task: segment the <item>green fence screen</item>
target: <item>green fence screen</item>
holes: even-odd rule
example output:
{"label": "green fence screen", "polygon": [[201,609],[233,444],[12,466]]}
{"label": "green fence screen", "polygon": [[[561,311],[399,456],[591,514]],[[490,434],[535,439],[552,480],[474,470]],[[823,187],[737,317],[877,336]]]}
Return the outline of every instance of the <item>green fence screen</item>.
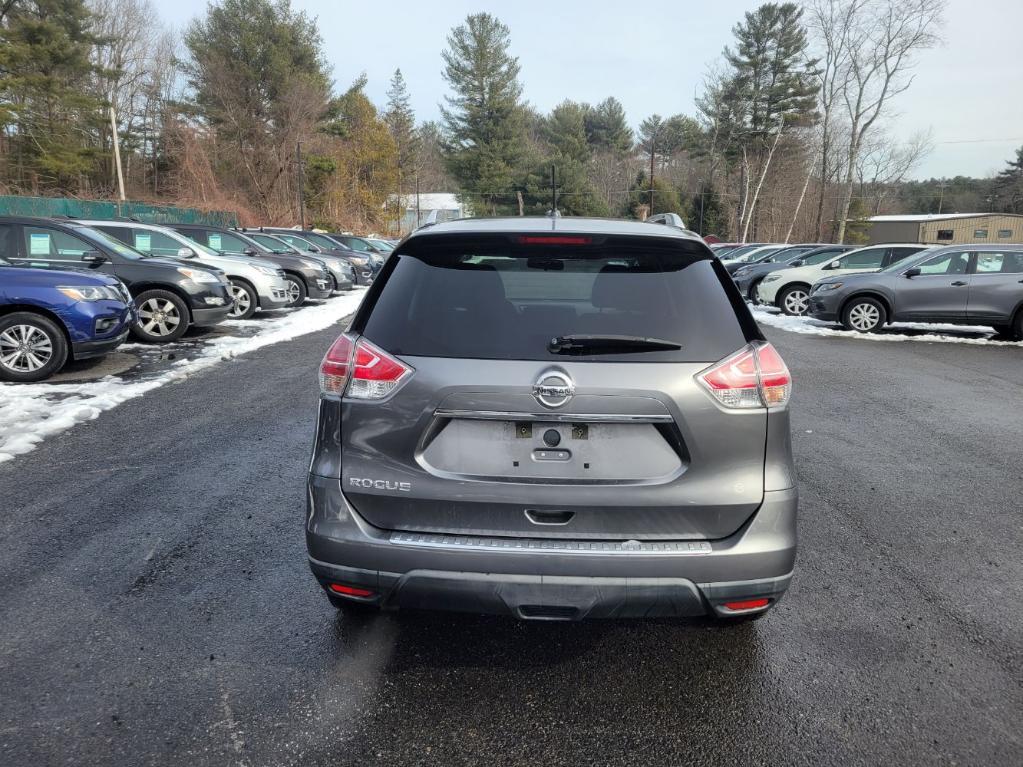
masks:
{"label": "green fence screen", "polygon": [[204,224],[227,227],[237,226],[238,222],[236,214],[224,211],[201,211],[196,209],[170,206],[159,206],[146,203],[130,201],[125,202],[63,198],[51,198],[20,196],[0,196],[0,215],[38,216],[43,217],[64,216],[86,219],[96,219],[133,218],[146,223],[160,224],[183,223]]}

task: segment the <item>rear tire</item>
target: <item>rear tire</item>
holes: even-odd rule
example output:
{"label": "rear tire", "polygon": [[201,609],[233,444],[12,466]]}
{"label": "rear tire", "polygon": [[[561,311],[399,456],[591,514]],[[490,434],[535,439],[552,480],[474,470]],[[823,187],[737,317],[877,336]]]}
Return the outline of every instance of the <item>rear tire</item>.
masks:
{"label": "rear tire", "polygon": [[783,313],[789,316],[805,316],[808,310],[809,288],[802,285],[793,285],[783,289],[777,298],[777,305]]}
{"label": "rear tire", "polygon": [[51,319],[43,315],[30,312],[16,312],[0,317],[0,380],[14,382],[33,382],[43,380],[58,372],[66,362],[68,355],[68,345],[62,329]]}
{"label": "rear tire", "polygon": [[234,302],[229,314],[229,319],[248,319],[255,313],[258,306],[258,295],[253,286],[243,280],[230,277],[231,291]]}
{"label": "rear tire", "polygon": [[145,291],[134,298],[139,312],[139,320],[131,327],[131,334],[138,340],[149,343],[167,343],[179,339],[189,327],[190,317],[188,308],[183,300],[175,294],[165,290],[156,289]]}
{"label": "rear tire", "polygon": [[751,283],[748,289],[748,300],[755,305],[759,304],[758,293],[759,286],[762,281],[762,278]]}
{"label": "rear tire", "polygon": [[1014,324],[1010,330],[1010,336],[1015,340],[1023,340],[1023,308],[1017,311]]}
{"label": "rear tire", "polygon": [[887,322],[887,312],[885,308],[878,300],[867,297],[853,299],[847,303],[842,312],[841,318],[843,326],[848,330],[866,333],[875,332]]}
{"label": "rear tire", "polygon": [[307,300],[308,292],[304,280],[292,274],[286,274],[285,279],[287,283],[288,301],[285,305],[285,308],[293,308],[301,306]]}

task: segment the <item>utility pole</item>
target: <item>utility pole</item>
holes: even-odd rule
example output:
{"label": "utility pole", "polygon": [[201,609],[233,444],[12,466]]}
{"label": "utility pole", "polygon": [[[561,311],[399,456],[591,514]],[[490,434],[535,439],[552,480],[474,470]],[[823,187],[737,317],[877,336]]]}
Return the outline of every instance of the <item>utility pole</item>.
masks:
{"label": "utility pole", "polygon": [[298,199],[300,211],[300,228],[305,231],[304,191],[304,183],[303,168],[301,152],[301,142],[299,141],[296,145],[298,172]]}
{"label": "utility pole", "polygon": [[555,165],[551,164],[551,181],[552,197],[551,216],[553,217],[557,215],[557,198],[556,175]]}
{"label": "utility pole", "polygon": [[415,176],[416,205],[416,228],[420,228],[421,224],[420,190],[419,183],[418,169]]}
{"label": "utility pole", "polygon": [[940,192],[939,197],[939,203],[937,213],[939,216],[942,212],[944,191],[947,184],[944,177],[939,184],[939,188]]}
{"label": "utility pole", "polygon": [[704,233],[704,203],[705,189],[703,179],[699,179],[700,187],[700,215],[699,232],[702,237]]}
{"label": "utility pole", "polygon": [[113,99],[111,99],[110,114],[112,133],[112,139],[117,177],[119,194],[119,201],[124,202],[126,198],[125,194],[121,160],[115,110],[113,104]]}
{"label": "utility pole", "polygon": [[649,208],[648,217],[654,214],[654,178],[655,158],[656,134],[650,138],[651,140],[650,173],[650,179]]}

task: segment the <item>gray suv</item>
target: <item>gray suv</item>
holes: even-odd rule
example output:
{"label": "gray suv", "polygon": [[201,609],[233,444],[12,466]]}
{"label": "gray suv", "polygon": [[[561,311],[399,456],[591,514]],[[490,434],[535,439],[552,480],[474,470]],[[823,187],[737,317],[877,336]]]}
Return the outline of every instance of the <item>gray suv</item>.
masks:
{"label": "gray suv", "polygon": [[1023,245],[986,246],[982,245],[961,245],[932,250],[876,273],[829,277],[814,283],[809,300],[809,314],[821,320],[840,321],[848,329],[863,332],[872,332],[893,321],[942,322],[969,325],[993,326],[1001,335],[1023,339]]}
{"label": "gray suv", "polygon": [[543,620],[572,620],[590,617],[711,616],[727,624],[759,617],[776,603],[789,585],[795,560],[797,495],[789,432],[790,373],[774,348],[766,342],[722,265],[696,235],[676,228],[636,222],[565,218],[467,219],[420,228],[399,246],[369,290],[348,331],[337,339],[321,363],[318,425],[308,481],[306,535],[311,569],[335,607],[451,609]]}

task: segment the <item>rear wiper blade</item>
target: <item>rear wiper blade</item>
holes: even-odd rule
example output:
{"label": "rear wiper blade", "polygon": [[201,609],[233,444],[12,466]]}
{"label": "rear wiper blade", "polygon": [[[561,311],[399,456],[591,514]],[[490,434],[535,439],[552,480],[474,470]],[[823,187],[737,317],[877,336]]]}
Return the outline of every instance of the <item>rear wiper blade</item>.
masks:
{"label": "rear wiper blade", "polygon": [[681,345],[675,342],[662,339],[627,335],[602,335],[574,334],[552,338],[548,345],[548,352],[556,354],[619,353],[682,349]]}

